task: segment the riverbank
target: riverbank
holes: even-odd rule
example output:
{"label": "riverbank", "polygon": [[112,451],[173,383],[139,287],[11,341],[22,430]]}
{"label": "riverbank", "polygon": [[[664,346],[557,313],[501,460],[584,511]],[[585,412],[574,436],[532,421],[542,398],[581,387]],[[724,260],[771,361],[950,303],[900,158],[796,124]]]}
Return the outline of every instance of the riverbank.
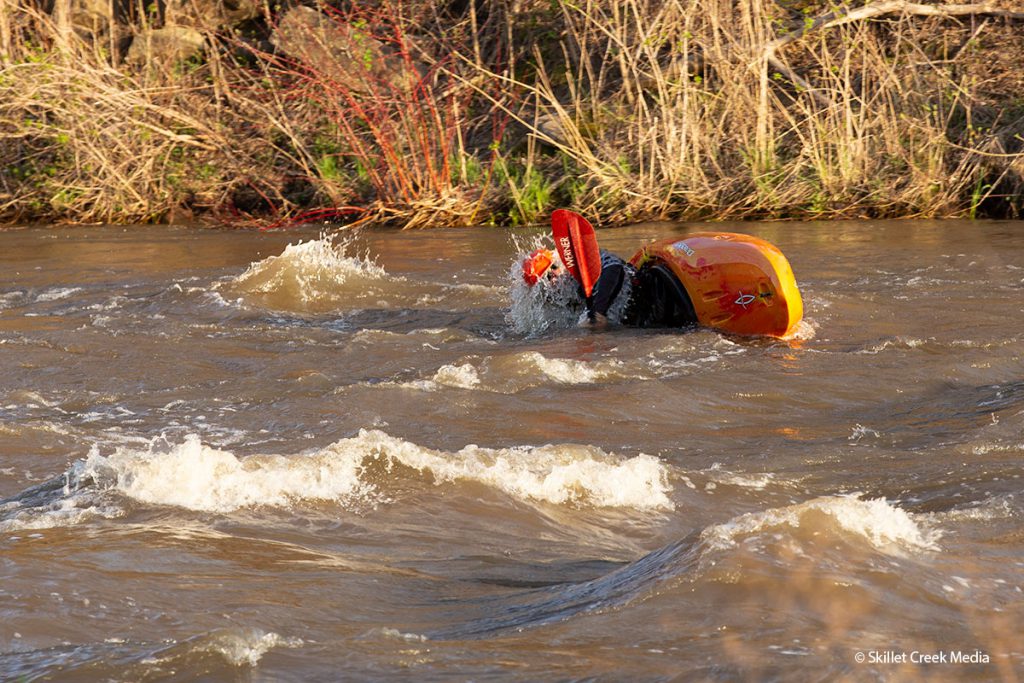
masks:
{"label": "riverbank", "polygon": [[994,5],[930,5],[884,2],[832,11],[823,3],[640,2],[390,3],[270,7],[256,2],[158,4],[143,12],[126,4],[59,0],[50,14],[11,0],[0,2],[0,222],[174,222],[199,220],[266,225],[307,218],[422,226],[531,223],[559,205],[571,205],[600,221],[911,217],[1015,217],[1024,206],[1024,14]]}

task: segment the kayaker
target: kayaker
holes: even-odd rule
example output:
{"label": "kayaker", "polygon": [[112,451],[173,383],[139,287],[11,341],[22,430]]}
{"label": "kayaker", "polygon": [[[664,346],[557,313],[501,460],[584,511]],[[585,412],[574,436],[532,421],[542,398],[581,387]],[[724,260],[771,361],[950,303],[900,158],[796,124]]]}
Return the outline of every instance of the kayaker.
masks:
{"label": "kayaker", "polygon": [[[683,327],[697,324],[697,319],[685,291],[671,283],[664,272],[653,263],[637,268],[612,252],[600,249],[601,268],[590,298],[585,296],[582,285],[576,284],[577,292],[587,311],[585,323],[596,328],[605,328],[611,323],[642,327]],[[554,251],[542,248],[532,251],[523,262],[523,276],[526,283],[532,286],[544,280],[550,286],[558,278],[569,275]]]}
{"label": "kayaker", "polygon": [[736,334],[784,337],[794,331],[802,316],[802,300],[787,259],[773,244],[749,235],[721,232],[702,232],[645,244],[628,262],[608,251],[599,249],[593,228],[582,216],[561,208],[552,214],[552,227],[556,250],[541,248],[532,252],[522,262],[523,279],[529,286],[561,287],[565,277],[572,276],[578,298],[586,308],[585,323],[598,328],[613,323],[642,327],[685,327],[701,325]]}

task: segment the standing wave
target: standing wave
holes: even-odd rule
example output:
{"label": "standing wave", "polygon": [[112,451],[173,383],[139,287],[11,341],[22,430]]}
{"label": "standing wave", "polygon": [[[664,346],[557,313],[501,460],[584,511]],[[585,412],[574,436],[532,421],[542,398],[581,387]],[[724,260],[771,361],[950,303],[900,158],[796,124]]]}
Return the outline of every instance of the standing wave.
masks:
{"label": "standing wave", "polygon": [[331,236],[324,235],[318,239],[288,245],[281,254],[252,263],[246,270],[228,283],[229,290],[264,305],[283,310],[326,311],[339,307],[353,297],[374,302],[383,297],[389,283],[401,283],[402,279],[390,275],[367,256],[353,256],[348,254],[350,243],[346,241],[335,242]]}
{"label": "standing wave", "polygon": [[261,629],[233,627],[200,634],[182,641],[138,642],[112,638],[102,643],[68,644],[37,650],[0,653],[0,679],[14,681],[87,680],[121,680],[125,681],[180,680],[193,679],[204,674],[225,680],[237,680],[240,671],[244,674],[256,667],[267,652],[275,648],[298,648],[304,645],[302,639],[285,637]]}
{"label": "standing wave", "polygon": [[832,571],[861,582],[865,567],[872,568],[877,555],[891,557],[936,551],[939,532],[928,525],[927,515],[914,515],[881,499],[866,500],[844,496],[825,496],[795,504],[742,515],[697,531],[595,579],[506,594],[477,600],[480,616],[452,627],[428,634],[431,639],[484,638],[567,620],[584,614],[624,608],[669,591],[681,583],[709,585],[722,581],[743,583],[749,578],[755,583],[771,575],[776,591],[792,590],[791,582],[800,580],[800,566],[794,575],[788,574],[794,557],[834,566]]}
{"label": "standing wave", "polygon": [[406,467],[436,485],[469,482],[481,483],[518,499],[568,505],[622,507],[644,510],[672,508],[668,467],[655,457],[643,454],[623,459],[590,446],[562,445],[492,449],[471,445],[454,452],[429,449],[376,430],[362,430],[356,435],[311,452],[289,455],[255,455],[244,457],[203,444],[197,435],[188,435],[182,443],[170,445],[158,438],[145,447],[117,446],[112,453],[102,454],[97,446],[62,476],[0,503],[0,531],[67,526],[99,517],[119,517],[125,508],[108,494],[119,494],[148,505],[173,506],[198,511],[225,513],[256,507],[291,507],[325,500],[356,510],[388,501],[389,480],[402,474],[395,467]]}

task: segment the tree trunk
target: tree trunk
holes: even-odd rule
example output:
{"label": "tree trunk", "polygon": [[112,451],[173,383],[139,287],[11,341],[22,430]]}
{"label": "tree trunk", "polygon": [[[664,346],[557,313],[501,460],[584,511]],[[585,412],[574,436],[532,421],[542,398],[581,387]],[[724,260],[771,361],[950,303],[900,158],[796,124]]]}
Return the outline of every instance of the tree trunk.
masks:
{"label": "tree trunk", "polygon": [[72,30],[71,21],[71,0],[55,0],[52,14],[53,20],[56,30],[56,45],[59,52],[66,53],[70,51],[71,37]]}
{"label": "tree trunk", "polygon": [[15,9],[14,3],[17,0],[0,0],[0,65],[13,62],[12,20]]}

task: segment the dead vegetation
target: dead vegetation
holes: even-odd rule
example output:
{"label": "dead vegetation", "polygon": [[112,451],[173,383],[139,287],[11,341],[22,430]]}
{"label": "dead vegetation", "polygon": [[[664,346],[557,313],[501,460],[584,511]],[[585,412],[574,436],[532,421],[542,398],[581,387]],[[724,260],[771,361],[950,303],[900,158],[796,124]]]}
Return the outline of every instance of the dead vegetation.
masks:
{"label": "dead vegetation", "polygon": [[603,221],[673,219],[1015,216],[1021,211],[1024,182],[1024,13],[1010,6],[921,4],[894,0],[838,7],[763,1],[724,4],[711,0],[525,3],[328,4],[246,14],[245,23],[176,25],[172,16],[138,12],[121,33],[135,34],[129,49],[117,42],[114,28],[92,34],[70,25],[64,0],[48,12],[15,0],[0,0],[0,218],[7,221],[132,222],[197,218],[274,224],[298,216],[419,226],[532,222],[558,205],[570,205]]}

